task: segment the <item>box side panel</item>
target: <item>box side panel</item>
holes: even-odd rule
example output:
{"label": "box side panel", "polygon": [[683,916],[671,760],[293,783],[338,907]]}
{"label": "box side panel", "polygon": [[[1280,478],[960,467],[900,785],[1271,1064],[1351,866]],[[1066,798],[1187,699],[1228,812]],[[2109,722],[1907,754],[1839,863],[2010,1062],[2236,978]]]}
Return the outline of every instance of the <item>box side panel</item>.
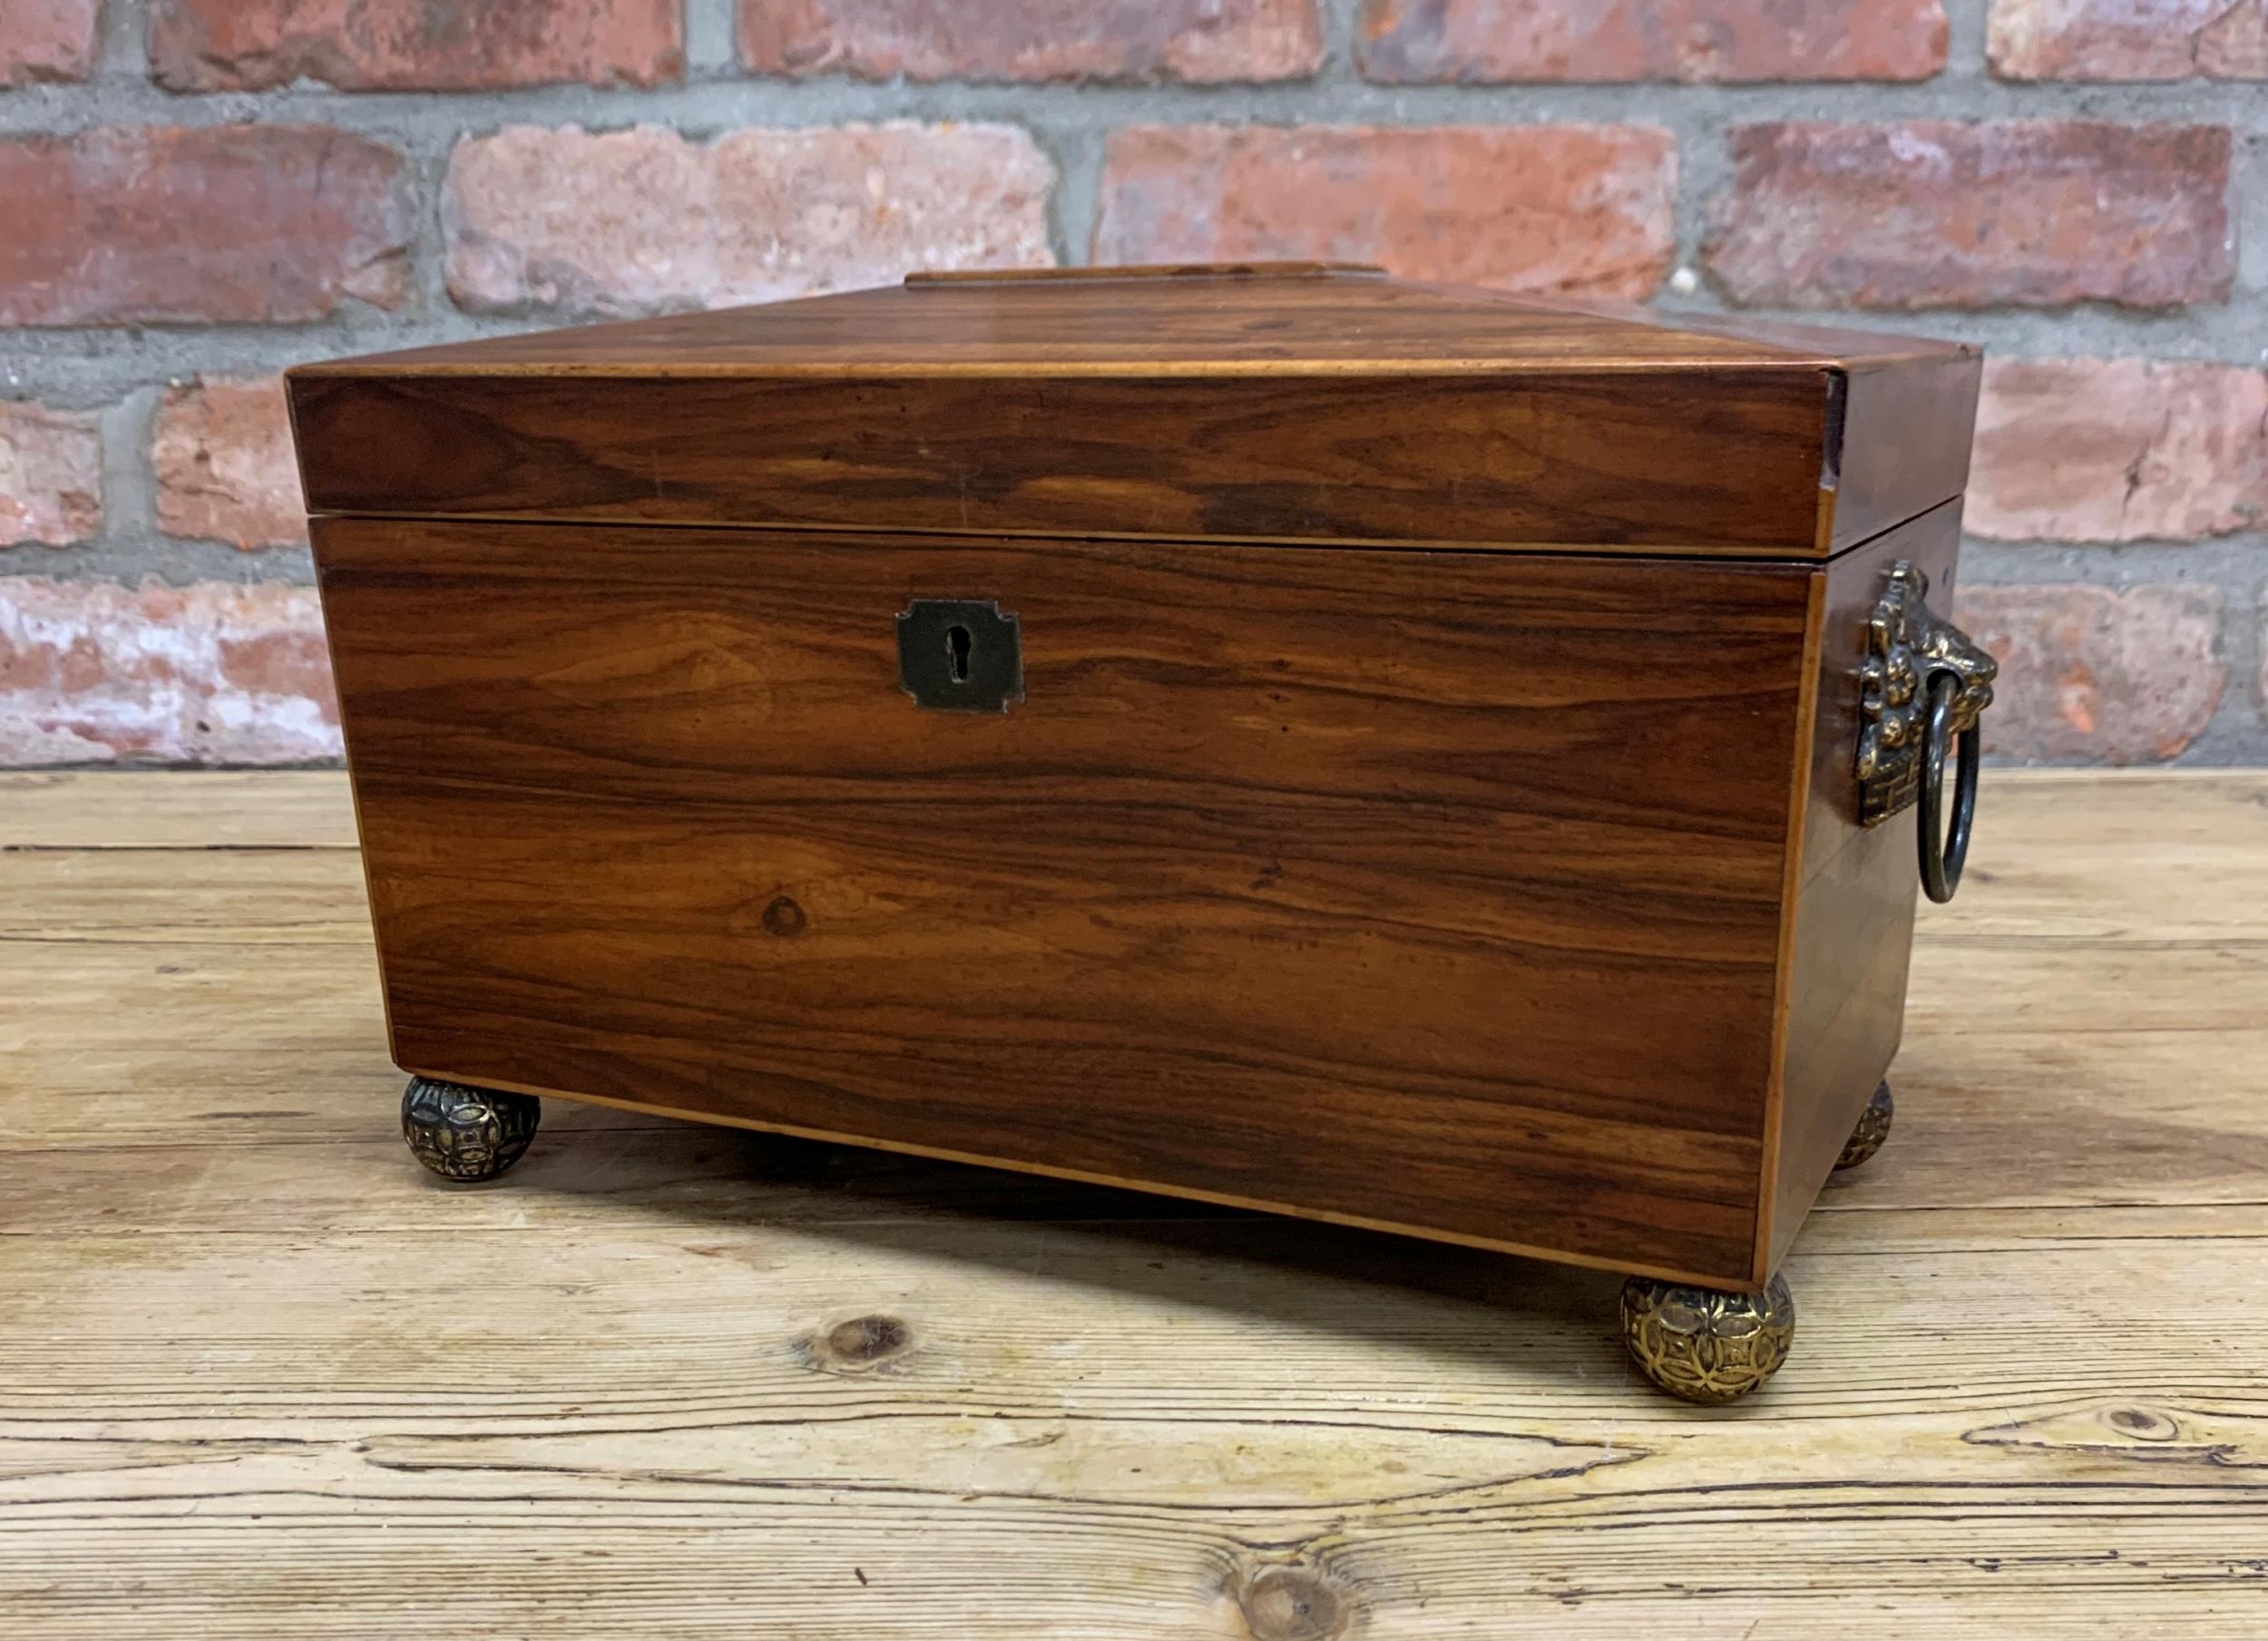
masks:
{"label": "box side panel", "polygon": [[1915,811],[1911,808],[1872,829],[1860,825],[1854,762],[1861,728],[1861,669],[1867,654],[1867,621],[1894,562],[1910,560],[1930,575],[1931,608],[1950,611],[1960,534],[1960,503],[1947,503],[1826,566],[1826,582],[1802,874],[1793,916],[1794,933],[1777,1156],[1765,1269],[1776,1268],[1899,1044],[1918,891]]}
{"label": "box side panel", "polygon": [[1821,367],[1751,367],[1403,376],[1286,374],[1243,376],[804,377],[306,376],[292,381],[294,416],[311,512],[1136,537],[1572,547],[1616,552],[1701,552],[1748,557],[1817,557],[1826,393]]}
{"label": "box side panel", "polygon": [[[396,1055],[408,1069],[466,1080],[583,1094],[1339,1218],[1720,1284],[1743,1281],[1753,1258],[1807,572],[1798,568],[1451,554],[805,537],[782,533],[318,520],[316,547],[352,750]],[[924,711],[900,687],[895,615],[914,598],[991,599],[1019,618],[1024,696],[1004,714]]]}

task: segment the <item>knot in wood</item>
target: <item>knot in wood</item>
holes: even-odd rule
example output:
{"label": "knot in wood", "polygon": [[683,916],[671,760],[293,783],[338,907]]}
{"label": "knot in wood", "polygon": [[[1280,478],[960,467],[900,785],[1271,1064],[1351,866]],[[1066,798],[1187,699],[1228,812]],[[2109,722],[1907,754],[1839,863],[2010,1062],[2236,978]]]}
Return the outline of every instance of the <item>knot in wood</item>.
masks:
{"label": "knot in wood", "polygon": [[1331,1641],[1345,1633],[1354,1606],[1346,1594],[1320,1571],[1304,1565],[1282,1564],[1263,1567],[1240,1577],[1233,1591],[1254,1641]]}
{"label": "knot in wood", "polygon": [[833,1325],[809,1342],[809,1353],[813,1365],[826,1371],[856,1372],[903,1353],[912,1344],[912,1331],[901,1318],[875,1313]]}

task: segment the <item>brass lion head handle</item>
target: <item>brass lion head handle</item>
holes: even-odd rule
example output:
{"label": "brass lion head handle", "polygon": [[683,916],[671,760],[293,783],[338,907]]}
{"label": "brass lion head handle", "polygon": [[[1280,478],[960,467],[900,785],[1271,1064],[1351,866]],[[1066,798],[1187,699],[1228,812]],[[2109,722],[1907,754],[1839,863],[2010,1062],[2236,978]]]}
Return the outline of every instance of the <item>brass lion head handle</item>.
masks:
{"label": "brass lion head handle", "polygon": [[[1992,700],[1997,662],[1951,623],[1927,607],[1928,578],[1918,567],[1901,560],[1890,570],[1886,589],[1870,618],[1867,657],[1862,669],[1862,726],[1856,763],[1862,824],[1872,827],[1920,800],[1920,867],[1924,888],[1933,901],[1949,901],[1959,885],[1973,818],[1980,747],[1978,720]],[[1944,818],[1944,764],[1958,741],[1956,789],[1950,830]]]}

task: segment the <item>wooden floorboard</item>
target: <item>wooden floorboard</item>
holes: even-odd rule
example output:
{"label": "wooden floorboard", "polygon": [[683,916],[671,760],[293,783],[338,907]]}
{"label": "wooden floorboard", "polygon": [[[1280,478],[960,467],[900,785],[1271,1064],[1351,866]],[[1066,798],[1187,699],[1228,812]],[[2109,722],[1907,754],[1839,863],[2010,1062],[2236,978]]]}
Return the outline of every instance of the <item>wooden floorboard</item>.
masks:
{"label": "wooden floorboard", "polygon": [[1924,910],[1892,1140],[1869,1168],[1833,1185],[1789,1261],[1802,1320],[1790,1365],[1752,1402],[1709,1411],[1663,1400],[1621,1365],[1608,1276],[1108,1190],[552,1103],[534,1153],[507,1181],[456,1191],[427,1180],[400,1148],[344,783],[310,774],[0,776],[0,1635],[44,1637],[436,1636],[1000,1637],[2031,1636],[2268,1636],[2268,775],[1989,776],[1970,882],[1953,908]]}

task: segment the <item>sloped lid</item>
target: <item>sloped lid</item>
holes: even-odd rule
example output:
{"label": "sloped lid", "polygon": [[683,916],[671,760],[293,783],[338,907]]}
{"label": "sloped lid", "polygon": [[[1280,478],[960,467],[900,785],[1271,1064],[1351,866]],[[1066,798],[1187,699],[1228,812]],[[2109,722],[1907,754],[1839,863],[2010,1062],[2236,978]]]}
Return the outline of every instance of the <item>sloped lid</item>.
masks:
{"label": "sloped lid", "polygon": [[577,520],[1818,557],[1957,495],[1964,483],[1978,362],[1972,349],[1910,338],[1561,304],[1403,281],[1343,264],[916,274],[902,287],[366,357],[294,369],[290,388],[310,511]]}

